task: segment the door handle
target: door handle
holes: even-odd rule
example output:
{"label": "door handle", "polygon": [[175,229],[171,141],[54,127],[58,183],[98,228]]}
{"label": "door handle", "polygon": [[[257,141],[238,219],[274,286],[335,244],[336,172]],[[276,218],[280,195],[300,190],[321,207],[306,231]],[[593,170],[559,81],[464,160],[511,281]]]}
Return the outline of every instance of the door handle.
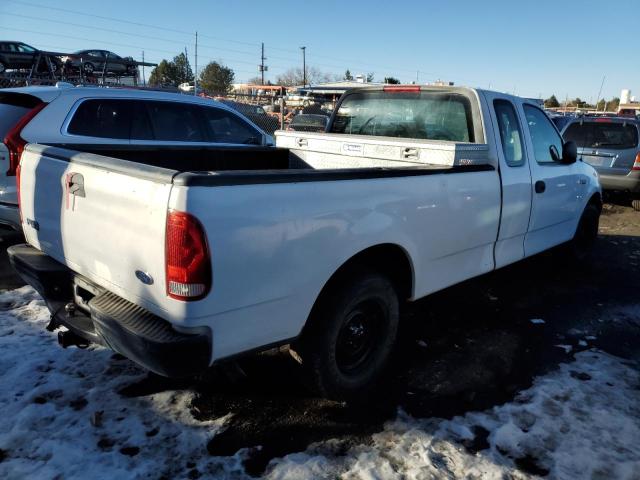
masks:
{"label": "door handle", "polygon": [[538,180],[540,181],[536,181],[534,186],[536,194],[537,193],[541,193],[545,192],[546,188],[546,185],[544,181]]}
{"label": "door handle", "polygon": [[308,143],[307,139],[302,138],[298,138],[296,141],[297,145],[300,147],[307,146],[308,144]]}
{"label": "door handle", "polygon": [[73,173],[68,175],[67,180],[68,190],[69,194],[80,197],[84,198],[85,196],[84,184],[84,180],[82,175],[78,173]]}

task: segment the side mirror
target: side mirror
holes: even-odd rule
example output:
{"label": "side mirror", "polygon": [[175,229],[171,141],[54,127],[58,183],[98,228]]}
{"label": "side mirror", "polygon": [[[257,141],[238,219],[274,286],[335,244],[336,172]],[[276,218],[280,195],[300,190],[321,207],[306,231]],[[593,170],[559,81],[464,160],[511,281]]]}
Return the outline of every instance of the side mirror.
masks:
{"label": "side mirror", "polygon": [[563,164],[571,164],[576,162],[578,154],[577,149],[577,144],[573,141],[568,141],[563,144],[562,158],[561,160]]}

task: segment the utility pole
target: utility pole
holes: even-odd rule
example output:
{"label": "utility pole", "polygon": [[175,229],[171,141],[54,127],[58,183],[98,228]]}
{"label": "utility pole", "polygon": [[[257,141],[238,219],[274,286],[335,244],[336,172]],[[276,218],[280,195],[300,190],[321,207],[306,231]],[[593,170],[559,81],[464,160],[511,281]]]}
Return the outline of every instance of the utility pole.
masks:
{"label": "utility pole", "polygon": [[259,70],[261,73],[261,84],[265,86],[265,82],[264,73],[266,71],[268,71],[268,66],[266,66],[264,62],[265,62],[266,58],[264,55],[264,43],[262,43],[261,46],[261,62],[259,66]]}
{"label": "utility pole", "polygon": [[143,62],[142,69],[142,73],[143,87],[146,86],[145,73],[145,65],[144,67],[145,59],[145,53],[143,49],[142,54],[142,64]]}
{"label": "utility pole", "polygon": [[[603,77],[598,94],[596,101],[596,113],[598,110],[598,106],[597,106],[599,102],[601,93],[603,88],[604,83],[606,78],[606,76],[603,76]],[[605,105],[606,107],[606,103],[605,101]]]}
{"label": "utility pole", "polygon": [[198,95],[197,94],[198,78],[198,33],[196,30],[195,35],[195,61],[194,82],[194,96]]}
{"label": "utility pole", "polygon": [[306,79],[307,81],[306,74],[306,46],[303,46],[299,48],[302,50],[303,56],[303,88],[306,88]]}

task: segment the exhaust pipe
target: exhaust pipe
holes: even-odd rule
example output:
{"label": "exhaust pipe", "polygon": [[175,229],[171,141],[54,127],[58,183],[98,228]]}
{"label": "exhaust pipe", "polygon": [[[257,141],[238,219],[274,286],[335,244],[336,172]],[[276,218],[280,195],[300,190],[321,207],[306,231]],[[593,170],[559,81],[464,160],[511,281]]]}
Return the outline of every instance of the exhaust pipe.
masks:
{"label": "exhaust pipe", "polygon": [[84,349],[88,347],[90,342],[84,338],[78,335],[71,331],[59,331],[58,334],[58,341],[59,345],[66,349],[67,347],[71,346],[75,346],[79,348]]}

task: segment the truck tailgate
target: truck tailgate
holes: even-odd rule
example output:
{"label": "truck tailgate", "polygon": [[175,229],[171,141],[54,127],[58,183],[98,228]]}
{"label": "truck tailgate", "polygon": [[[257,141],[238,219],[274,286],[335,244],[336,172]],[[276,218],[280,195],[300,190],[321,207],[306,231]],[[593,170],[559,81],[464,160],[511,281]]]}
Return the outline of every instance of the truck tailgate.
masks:
{"label": "truck tailgate", "polygon": [[135,303],[160,306],[166,301],[164,260],[166,211],[171,189],[171,171],[166,171],[165,175],[149,172],[142,166],[129,162],[38,145],[29,145],[22,156],[20,176],[20,197],[22,222],[26,239],[32,245],[101,286]]}

